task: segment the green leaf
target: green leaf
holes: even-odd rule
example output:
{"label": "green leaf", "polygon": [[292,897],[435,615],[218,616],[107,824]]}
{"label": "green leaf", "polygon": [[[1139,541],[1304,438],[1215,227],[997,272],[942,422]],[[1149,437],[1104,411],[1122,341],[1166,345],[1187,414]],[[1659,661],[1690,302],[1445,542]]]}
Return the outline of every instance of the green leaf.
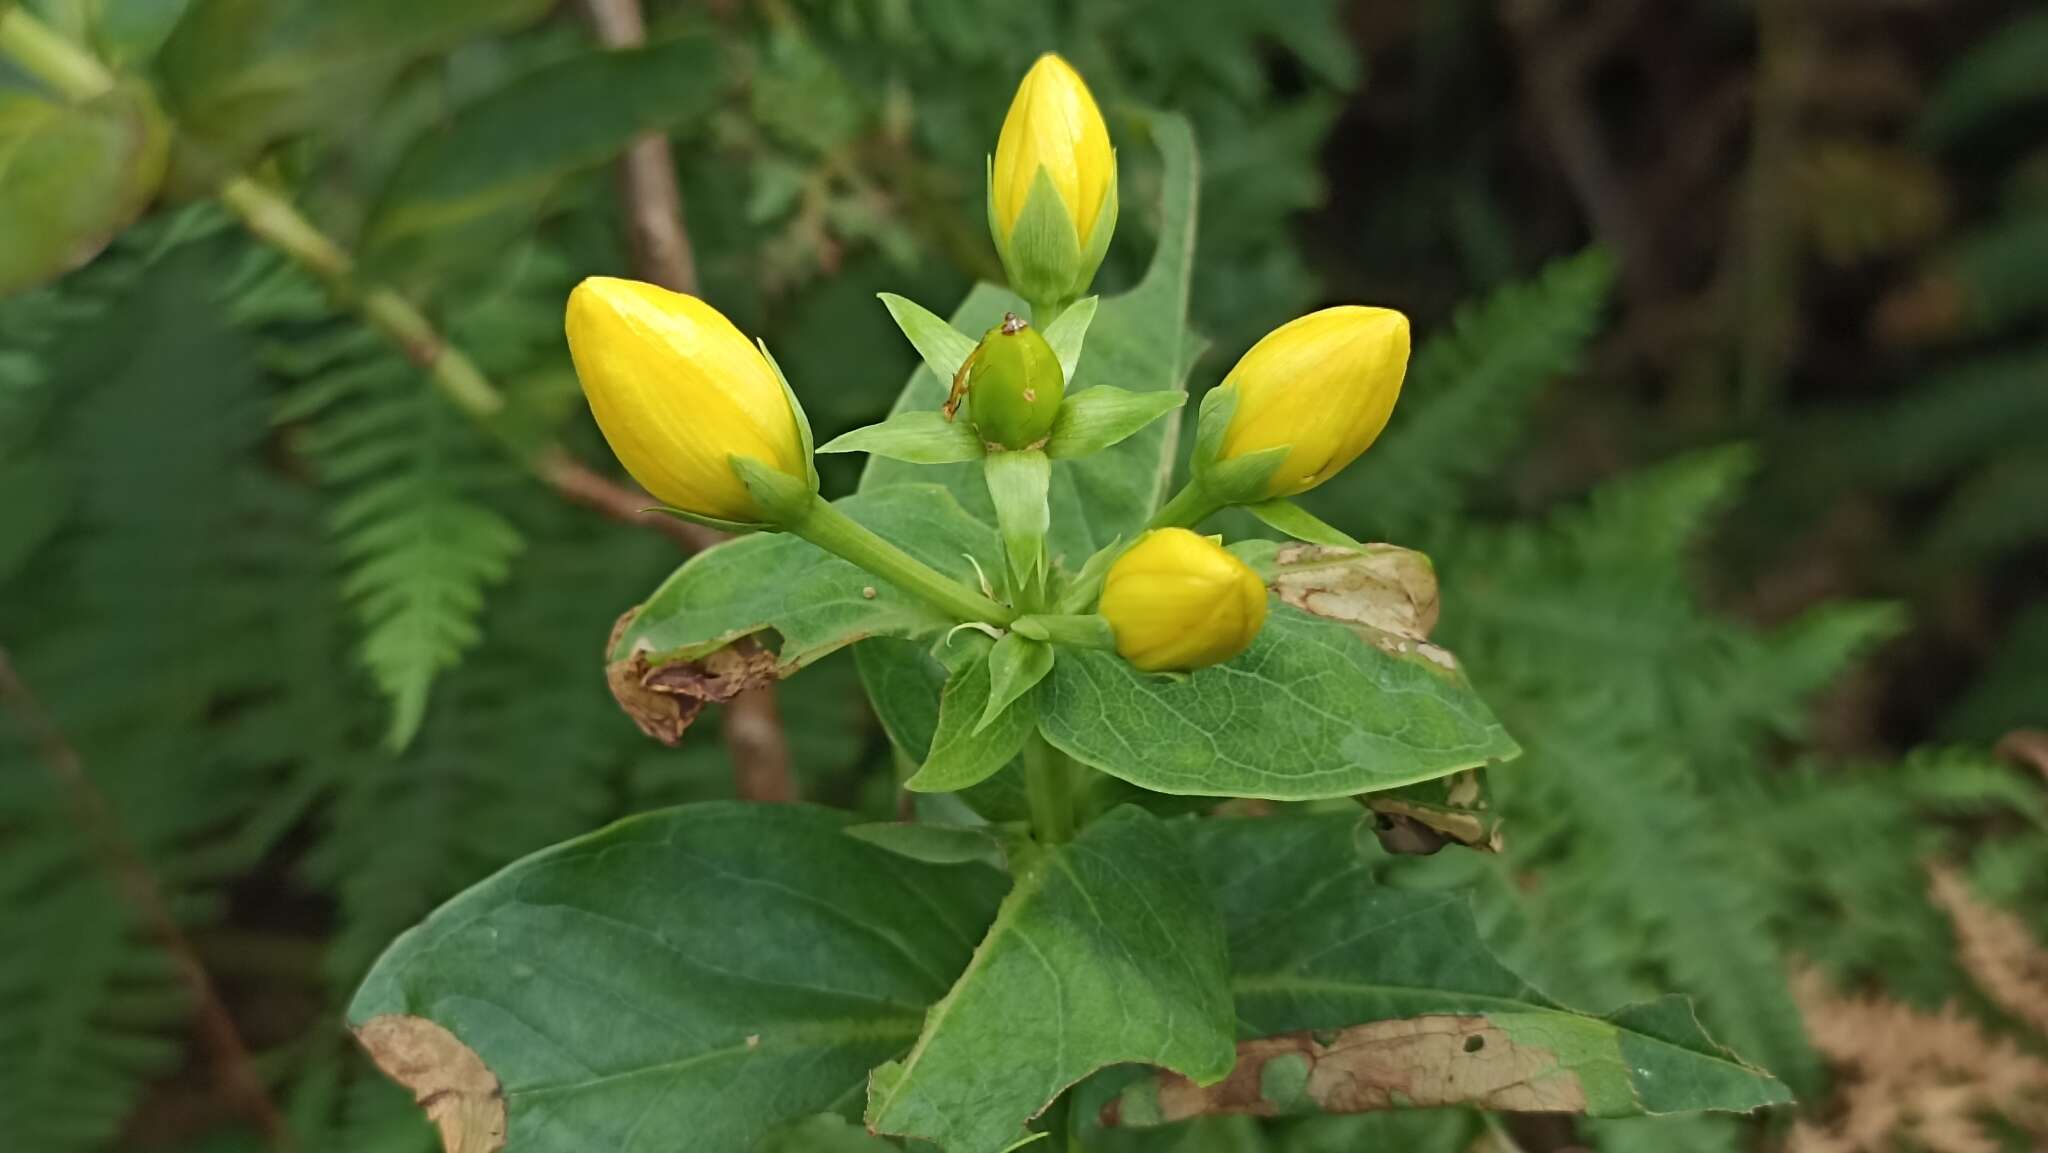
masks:
{"label": "green leaf", "polygon": [[[1701,1029],[1684,998],[1670,997],[1599,1017],[1577,1014],[1546,997],[1495,960],[1482,941],[1461,894],[1383,888],[1357,850],[1355,820],[1313,816],[1200,822],[1188,834],[1227,923],[1237,1017],[1244,1037],[1239,1067],[1228,1082],[1275,1111],[1352,1111],[1428,1105],[1474,1105],[1497,1110],[1563,1111],[1610,1117],[1702,1110],[1744,1111],[1791,1101],[1783,1085],[1717,1045]],[[1157,1123],[1213,1110],[1222,1097],[1169,1081],[1127,1089],[1115,1113],[1120,1121]]]}
{"label": "green leaf", "polygon": [[1050,324],[1043,327],[1041,335],[1052,349],[1061,366],[1063,382],[1072,380],[1077,370],[1088,330],[1098,310],[1100,297],[1090,296],[1074,302]]}
{"label": "green leaf", "polygon": [[1016,757],[1037,724],[1036,701],[1026,696],[999,713],[994,723],[984,723],[992,700],[992,677],[989,656],[985,654],[955,670],[942,691],[936,729],[927,756],[920,770],[905,782],[905,788],[922,792],[949,792],[973,786],[995,774]]}
{"label": "green leaf", "polygon": [[1033,640],[1012,631],[996,642],[989,656],[991,691],[984,713],[976,727],[977,732],[988,727],[1017,699],[1030,691],[1050,673],[1055,661],[1055,651],[1052,645]]}
{"label": "green leaf", "polygon": [[852,430],[837,437],[817,449],[822,453],[866,452],[872,455],[913,464],[932,465],[964,462],[983,458],[985,449],[968,420],[948,420],[942,412],[933,409],[897,412],[880,423]]}
{"label": "green leaf", "polygon": [[[893,413],[902,414],[911,411],[937,411],[945,401],[953,378],[977,346],[977,340],[922,306],[900,295],[885,292],[878,295],[905,336],[917,350],[933,378],[944,383],[938,395],[930,404],[907,406],[900,401]],[[984,330],[1001,319],[998,315]]]}
{"label": "green leaf", "polygon": [[[1144,278],[1128,292],[1102,299],[1088,335],[1086,356],[1068,384],[1070,394],[1105,384],[1140,392],[1180,393],[1184,385],[1187,295],[1195,226],[1196,158],[1191,130],[1178,116],[1152,112],[1140,120],[1165,159],[1160,241]],[[1174,455],[1175,422],[1159,421],[1104,452],[1055,464],[1051,481],[1052,529],[1048,542],[1051,558],[1075,565],[1118,536],[1133,538],[1162,498]],[[949,391],[951,375],[975,344],[961,333],[986,331],[1008,312],[1025,313],[1024,303],[1009,292],[984,283],[972,291],[947,322],[936,320],[911,334],[915,343],[923,332],[954,343],[958,356],[923,349],[928,366],[913,373],[892,411],[938,409]],[[912,466],[879,459],[869,461],[861,483],[863,492],[897,484],[937,482],[947,486],[969,511],[993,524],[991,507],[979,469],[969,466]]]}
{"label": "green leaf", "polygon": [[1345,533],[1286,499],[1276,499],[1244,506],[1246,510],[1267,526],[1298,540],[1347,549],[1364,549],[1362,545]]}
{"label": "green leaf", "polygon": [[1184,392],[1137,393],[1108,386],[1099,386],[1068,396],[1058,412],[1044,451],[1054,460],[1084,457],[1122,442],[1162,417],[1180,408],[1186,402]]}
{"label": "green leaf", "polygon": [[167,137],[158,112],[142,89],[125,86],[85,103],[67,104],[44,99],[25,90],[0,90],[0,297],[42,283],[90,260],[152,200],[164,173]]}
{"label": "green leaf", "polygon": [[1001,894],[1002,878],[994,869],[921,865],[845,834],[848,817],[815,808],[720,803],[650,813],[527,857],[456,898],[396,942],[368,975],[349,1008],[348,1021],[364,1039],[423,1032],[420,1019],[447,1031],[479,1060],[503,1094],[507,1148],[542,1153],[645,1147],[745,1153],[773,1126],[828,1109],[856,1091],[870,1068],[910,1046],[924,1011],[963,969]]}
{"label": "green leaf", "polygon": [[[614,660],[644,651],[652,664],[697,659],[745,637],[771,629],[780,635],[779,659],[784,675],[865,636],[931,636],[954,623],[921,600],[864,570],[789,534],[764,534],[728,541],[691,558],[654,591],[621,633],[611,652]],[[992,570],[1000,568],[1002,554],[994,533],[965,514],[945,492],[932,486],[902,486],[888,491],[849,497],[837,503],[840,510],[940,571],[972,584],[977,580],[971,558]]]}
{"label": "green leaf", "polygon": [[232,169],[278,139],[355,112],[405,64],[480,36],[530,23],[553,7],[547,0],[354,0],[194,0],[157,57],[165,100],[182,130],[207,143],[213,166]]}
{"label": "green leaf", "polygon": [[364,232],[365,260],[377,267],[418,260],[425,252],[488,246],[530,224],[545,199],[570,175],[601,165],[623,151],[635,137],[705,117],[713,107],[724,81],[717,44],[708,37],[688,36],[640,48],[618,51],[594,50],[531,72],[458,110],[443,129],[420,137],[404,156],[372,208]]}
{"label": "green leaf", "polygon": [[867,1120],[872,1131],[930,1139],[953,1153],[999,1153],[1023,1136],[1025,1125],[1068,1087],[1102,1067],[1131,1061],[1161,1066],[1204,1081],[1222,1076],[1233,1064],[1232,1025],[1221,924],[1178,830],[1129,805],[1094,822],[1074,842],[1047,849],[1019,879],[966,971],[930,1013],[909,1056],[875,1070],[869,1085]]}
{"label": "green leaf", "polygon": [[990,453],[984,460],[984,475],[1009,564],[1014,588],[1025,590],[1042,588],[1045,574],[1045,539],[1051,524],[1048,497],[1051,474],[1050,461],[1043,452],[1029,449]]}
{"label": "green leaf", "polygon": [[849,826],[846,834],[907,858],[929,864],[946,865],[981,863],[1000,868],[1004,866],[1006,855],[1003,841],[991,826],[948,825],[921,822],[881,822]]}
{"label": "green leaf", "polygon": [[1166,793],[1299,800],[1343,796],[1405,785],[1515,756],[1520,750],[1444,654],[1441,663],[1419,646],[1371,645],[1345,627],[1277,603],[1250,650],[1229,662],[1177,678],[1143,674],[1113,654],[1074,649],[1064,653],[1040,694],[1042,731],[1052,744],[1085,763],[1143,788]]}
{"label": "green leaf", "polygon": [[1962,59],[1950,65],[1922,107],[1917,132],[1923,139],[1942,144],[1952,143],[1999,115],[2019,106],[2048,100],[2048,76],[2039,65],[2048,49],[2048,12],[2026,10],[1984,37]]}

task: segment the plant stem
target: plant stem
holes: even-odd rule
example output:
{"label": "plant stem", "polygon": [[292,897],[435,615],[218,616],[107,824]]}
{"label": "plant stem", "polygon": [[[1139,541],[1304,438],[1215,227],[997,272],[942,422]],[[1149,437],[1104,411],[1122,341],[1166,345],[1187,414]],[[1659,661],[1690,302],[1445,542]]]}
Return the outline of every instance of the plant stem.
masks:
{"label": "plant stem", "polygon": [[1042,333],[1054,323],[1067,309],[1073,301],[1058,302],[1054,301],[1032,301],[1030,305],[1032,326]]}
{"label": "plant stem", "polygon": [[1065,614],[1021,615],[1013,624],[1013,630],[1029,638],[1076,648],[1101,649],[1114,648],[1113,630],[1105,618],[1094,614]]}
{"label": "plant stem", "polygon": [[23,70],[72,100],[85,100],[101,95],[114,88],[115,76],[91,54],[78,47],[18,6],[0,5],[0,53],[20,65]]}
{"label": "plant stem", "polygon": [[1148,524],[1148,528],[1179,527],[1192,527],[1224,507],[1222,503],[1211,496],[1199,481],[1191,479],[1180,491],[1156,512]]}
{"label": "plant stem", "polygon": [[1073,764],[1065,755],[1052,747],[1041,734],[1034,732],[1023,747],[1023,762],[1027,799],[1034,834],[1042,844],[1053,845],[1071,840],[1074,833]]}
{"label": "plant stem", "polygon": [[821,498],[814,497],[810,510],[783,528],[822,548],[846,559],[937,606],[955,619],[1006,626],[1017,616],[1014,610],[944,575],[858,523]]}

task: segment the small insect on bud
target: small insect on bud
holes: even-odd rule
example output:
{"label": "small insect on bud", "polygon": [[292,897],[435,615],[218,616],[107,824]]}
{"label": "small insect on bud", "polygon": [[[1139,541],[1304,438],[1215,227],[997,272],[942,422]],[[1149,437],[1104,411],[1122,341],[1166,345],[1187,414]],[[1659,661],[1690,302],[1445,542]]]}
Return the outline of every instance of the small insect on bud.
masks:
{"label": "small insect on bud", "polygon": [[1042,336],[1014,314],[1007,314],[1001,324],[989,330],[958,372],[946,409],[950,420],[964,392],[975,432],[992,448],[1015,450],[1038,447],[1048,438],[1064,396],[1065,381],[1057,356]]}

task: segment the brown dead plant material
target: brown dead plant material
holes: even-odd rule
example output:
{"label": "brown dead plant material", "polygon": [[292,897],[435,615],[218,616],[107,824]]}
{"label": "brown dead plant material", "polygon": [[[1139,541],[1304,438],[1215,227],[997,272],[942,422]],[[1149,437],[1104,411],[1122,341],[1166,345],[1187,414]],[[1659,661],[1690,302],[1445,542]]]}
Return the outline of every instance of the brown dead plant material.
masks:
{"label": "brown dead plant material", "polygon": [[[1802,1121],[1792,1133],[1787,1153],[1894,1153],[1905,1148],[1938,1153],[1998,1153],[2008,1147],[1986,1122],[1998,1116],[2048,1149],[2048,1062],[2010,1039],[1993,1034],[1952,1004],[1933,1014],[1877,996],[1846,997],[1835,992],[1818,972],[1797,973],[1793,986],[1810,1036],[1841,1078],[1837,1115],[1825,1125]],[[1934,898],[1955,922],[1963,966],[1991,1001],[2048,1038],[2048,954],[2014,917],[1981,903],[1956,874],[1939,866],[1932,869]]]}
{"label": "brown dead plant material", "polygon": [[355,1030],[358,1040],[381,1071],[410,1090],[439,1131],[445,1153],[495,1153],[505,1145],[507,1130],[506,1104],[498,1081],[479,1056],[447,1029],[425,1018],[393,1014],[374,1017]]}
{"label": "brown dead plant material", "polygon": [[[775,684],[781,673],[776,657],[748,638],[699,659],[653,666],[641,652],[607,663],[606,682],[622,709],[646,735],[674,747],[707,704],[728,702],[749,690]],[[607,653],[611,652],[637,608],[620,617],[607,644]]]}
{"label": "brown dead plant material", "polygon": [[2009,1015],[2048,1040],[2048,950],[2041,947],[2018,916],[1979,900],[1961,876],[1943,865],[1930,867],[1932,897],[1953,921],[1962,966],[1985,996]]}

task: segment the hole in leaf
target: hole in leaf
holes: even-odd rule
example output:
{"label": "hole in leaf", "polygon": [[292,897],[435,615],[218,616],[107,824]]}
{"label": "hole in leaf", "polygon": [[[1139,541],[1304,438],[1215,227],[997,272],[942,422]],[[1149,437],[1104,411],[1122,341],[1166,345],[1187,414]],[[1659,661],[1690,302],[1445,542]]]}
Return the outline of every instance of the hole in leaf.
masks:
{"label": "hole in leaf", "polygon": [[1475,1053],[1480,1051],[1484,1048],[1485,1040],[1483,1036],[1476,1034],[1467,1037],[1462,1045],[1465,1053]]}

